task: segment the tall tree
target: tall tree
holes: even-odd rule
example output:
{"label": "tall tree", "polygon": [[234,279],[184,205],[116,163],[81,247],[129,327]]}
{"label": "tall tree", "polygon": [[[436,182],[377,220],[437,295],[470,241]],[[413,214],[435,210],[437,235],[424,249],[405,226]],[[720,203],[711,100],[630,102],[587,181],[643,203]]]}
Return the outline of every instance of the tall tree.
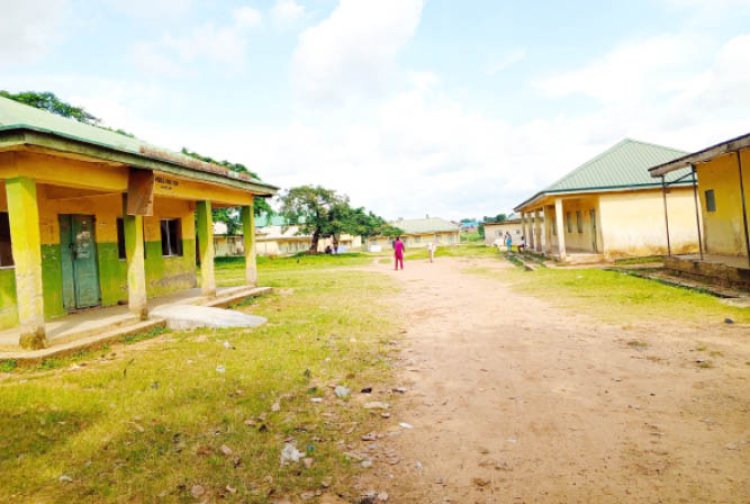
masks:
{"label": "tall tree", "polygon": [[323,238],[338,236],[346,229],[348,208],[349,204],[348,197],[339,195],[333,190],[319,186],[306,185],[292,188],[285,192],[281,197],[282,208],[280,213],[292,224],[298,225],[301,232],[312,236],[309,253],[313,254],[317,253],[319,241]]}

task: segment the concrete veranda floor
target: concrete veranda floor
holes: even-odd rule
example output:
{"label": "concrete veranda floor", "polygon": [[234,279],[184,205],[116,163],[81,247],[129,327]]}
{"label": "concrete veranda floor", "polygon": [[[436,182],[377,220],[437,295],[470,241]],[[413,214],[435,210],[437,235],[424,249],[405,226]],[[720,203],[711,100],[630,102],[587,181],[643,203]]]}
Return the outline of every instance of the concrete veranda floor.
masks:
{"label": "concrete veranda floor", "polygon": [[[140,320],[129,312],[127,305],[120,305],[107,307],[97,307],[83,310],[58,318],[48,321],[45,325],[49,348],[79,339],[85,338],[97,334],[101,334],[122,327],[137,324]],[[249,286],[236,287],[218,288],[216,298],[202,296],[200,288],[190,289],[169,295],[150,299],[148,303],[149,311],[160,306],[176,304],[210,305],[219,304],[224,300],[242,292],[252,290]],[[18,344],[20,334],[20,328],[13,328],[0,331],[0,351],[20,351]]]}

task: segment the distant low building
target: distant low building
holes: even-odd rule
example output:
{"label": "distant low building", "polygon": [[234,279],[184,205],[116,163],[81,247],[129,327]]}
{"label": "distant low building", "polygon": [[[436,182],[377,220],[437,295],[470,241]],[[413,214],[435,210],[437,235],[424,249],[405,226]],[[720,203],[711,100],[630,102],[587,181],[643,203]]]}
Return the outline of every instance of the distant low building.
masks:
{"label": "distant low building", "polygon": [[[291,255],[309,250],[312,242],[312,236],[307,234],[301,234],[299,226],[291,224],[282,216],[261,216],[256,219],[256,249],[258,255],[267,256],[274,256]],[[361,237],[344,234],[339,239],[339,253],[362,249]],[[318,240],[318,253],[324,253],[327,247],[333,247],[333,239],[328,238]]]}
{"label": "distant low building", "polygon": [[[415,248],[426,247],[431,242],[438,246],[451,246],[460,244],[460,225],[454,223],[441,218],[426,218],[422,219],[402,219],[388,223],[404,231],[401,237],[407,248]],[[372,238],[368,242],[369,247],[380,246],[384,251],[391,248],[392,238],[380,236]]]}
{"label": "distant low building", "polygon": [[480,222],[474,218],[469,220],[464,220],[460,222],[460,227],[461,231],[466,232],[474,232],[478,229]]}
{"label": "distant low building", "polygon": [[519,245],[523,236],[523,228],[520,216],[516,214],[511,214],[506,220],[500,223],[484,223],[484,241],[486,245],[491,246],[497,245],[504,246],[504,237],[506,233],[510,233],[512,240],[512,245]]}

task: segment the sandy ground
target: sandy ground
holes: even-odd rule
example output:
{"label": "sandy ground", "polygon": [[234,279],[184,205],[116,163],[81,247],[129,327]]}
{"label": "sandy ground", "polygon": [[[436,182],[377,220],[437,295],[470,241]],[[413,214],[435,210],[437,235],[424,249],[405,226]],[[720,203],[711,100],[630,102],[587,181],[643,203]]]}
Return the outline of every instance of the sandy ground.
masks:
{"label": "sandy ground", "polygon": [[[497,261],[442,259],[433,264],[420,261],[407,263],[405,271],[387,273],[402,287],[403,326],[406,331],[396,385],[409,388],[400,401],[396,401],[377,441],[363,442],[363,448],[375,453],[373,466],[359,483],[360,488],[388,492],[390,503],[690,502],[750,503],[750,329],[717,321],[688,325],[676,319],[670,324],[645,322],[623,326],[604,325],[581,313],[560,310],[539,299],[512,292],[502,280],[461,271],[472,266],[511,268]],[[709,359],[714,367],[701,369],[697,359]],[[706,344],[713,355],[695,349]],[[398,427],[398,422],[408,422],[414,429]],[[645,342],[648,346],[634,346],[633,341]],[[384,264],[372,268],[387,271]]]}

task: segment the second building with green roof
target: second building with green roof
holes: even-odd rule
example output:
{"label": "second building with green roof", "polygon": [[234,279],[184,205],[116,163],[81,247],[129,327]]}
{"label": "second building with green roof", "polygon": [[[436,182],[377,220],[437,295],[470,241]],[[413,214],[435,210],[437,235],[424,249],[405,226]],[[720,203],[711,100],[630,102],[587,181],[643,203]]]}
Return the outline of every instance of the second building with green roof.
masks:
{"label": "second building with green roof", "polygon": [[[531,250],[565,261],[610,259],[619,257],[661,255],[671,250],[680,253],[689,252],[697,247],[696,215],[692,181],[688,171],[671,173],[663,182],[649,176],[648,168],[683,156],[685,152],[667,147],[626,139],[573,170],[557,181],[519,204],[515,209],[522,217],[526,243]],[[665,205],[669,210],[667,219],[665,212]]]}

